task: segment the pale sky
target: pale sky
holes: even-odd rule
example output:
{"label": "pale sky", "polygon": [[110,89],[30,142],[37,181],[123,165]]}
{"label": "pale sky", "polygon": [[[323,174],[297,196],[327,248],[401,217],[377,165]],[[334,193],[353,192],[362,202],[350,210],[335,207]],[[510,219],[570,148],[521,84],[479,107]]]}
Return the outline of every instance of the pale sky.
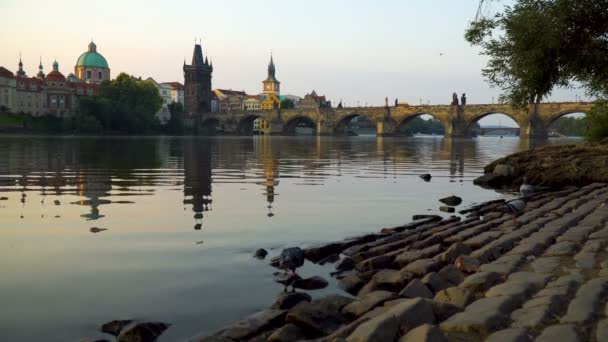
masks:
{"label": "pale sky", "polygon": [[[253,0],[190,1],[126,0],[85,1],[67,0],[44,1],[26,0],[0,0],[0,11],[4,29],[0,31],[0,66],[16,71],[20,51],[28,75],[36,75],[40,55],[47,74],[51,69],[53,60],[57,59],[61,71],[66,75],[73,70],[76,60],[93,37],[99,51],[108,60],[113,77],[124,71],[143,78],[152,77],[160,82],[174,81],[183,82],[182,66],[185,57],[190,63],[195,36],[203,39],[203,48],[214,63],[213,88],[230,88],[255,94],[260,92],[271,50],[275,58],[277,78],[281,81],[282,93],[302,96],[313,89],[337,103],[341,99],[348,105],[383,104],[385,96],[412,103],[448,104],[453,92],[467,92],[468,103],[490,103],[499,96],[498,90],[490,88],[481,75],[486,58],[464,41],[463,34],[468,22],[475,16],[478,0],[309,0],[305,1]],[[574,101],[576,95],[585,96],[583,91],[560,90],[550,99]]]}

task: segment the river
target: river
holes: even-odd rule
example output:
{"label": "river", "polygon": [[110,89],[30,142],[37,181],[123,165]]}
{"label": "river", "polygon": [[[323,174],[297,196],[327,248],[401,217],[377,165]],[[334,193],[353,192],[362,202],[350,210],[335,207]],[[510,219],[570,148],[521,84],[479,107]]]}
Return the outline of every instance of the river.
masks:
{"label": "river", "polygon": [[[271,256],[292,245],[304,246],[377,230],[409,222],[413,214],[438,214],[439,198],[454,194],[464,199],[464,206],[509,195],[474,187],[472,180],[483,172],[483,166],[499,157],[530,147],[516,137],[486,137],[465,140],[447,140],[442,137],[376,138],[376,137],[217,137],[218,138],[116,137],[116,138],[0,136],[0,339],[6,341],[77,341],[84,337],[104,336],[95,331],[99,324],[113,319],[135,318],[173,323],[159,341],[181,340],[199,333],[209,333],[235,320],[268,306],[282,287],[271,280],[274,269],[251,255],[258,248],[268,248]],[[319,274],[332,281],[330,288],[312,293],[313,296],[335,291],[333,281],[328,275],[332,268],[306,264],[301,273],[303,276]],[[417,177],[424,172],[434,176],[429,183]],[[580,140],[550,140],[550,143],[576,142]]]}

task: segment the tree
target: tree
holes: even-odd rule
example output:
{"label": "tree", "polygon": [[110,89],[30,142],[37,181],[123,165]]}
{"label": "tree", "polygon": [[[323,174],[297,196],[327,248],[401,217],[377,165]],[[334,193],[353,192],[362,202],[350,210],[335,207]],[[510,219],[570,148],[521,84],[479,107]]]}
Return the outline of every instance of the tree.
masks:
{"label": "tree", "polygon": [[598,141],[603,139],[608,136],[608,101],[603,101],[595,104],[591,111],[587,115],[587,119],[589,123],[586,135],[587,138],[592,141]]}
{"label": "tree", "polygon": [[295,104],[294,103],[291,99],[285,98],[282,100],[280,105],[281,109],[291,109],[295,108]]}
{"label": "tree", "polygon": [[492,85],[504,89],[500,99],[521,106],[537,103],[550,94],[555,86],[569,86],[579,82],[595,95],[608,95],[608,23],[608,0],[517,0],[513,6],[506,6],[504,11],[491,18],[479,16],[472,22],[464,35],[467,41],[482,48],[482,53],[490,57],[488,64],[482,72]]}
{"label": "tree", "polygon": [[184,128],[184,109],[182,103],[171,102],[173,103],[169,104],[170,118],[167,124],[167,132],[171,134],[175,134],[179,135],[183,134]]}

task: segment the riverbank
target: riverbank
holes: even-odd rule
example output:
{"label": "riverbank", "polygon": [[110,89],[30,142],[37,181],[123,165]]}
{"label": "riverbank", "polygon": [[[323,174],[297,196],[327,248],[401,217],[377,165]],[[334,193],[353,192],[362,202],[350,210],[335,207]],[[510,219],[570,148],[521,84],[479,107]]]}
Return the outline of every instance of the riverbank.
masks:
{"label": "riverbank", "polygon": [[539,194],[529,200],[524,213],[514,222],[511,215],[506,213],[503,201],[491,201],[463,211],[464,218],[433,219],[427,218],[402,226],[305,250],[306,259],[313,262],[335,255],[341,255],[340,270],[335,275],[345,293],[331,295],[313,300],[304,295],[281,294],[273,307],[234,324],[211,336],[193,338],[194,341],[291,341],[308,339],[362,341],[442,341],[446,339],[457,341],[501,341],[548,340],[556,336],[572,336],[572,341],[602,341],[608,339],[608,320],[604,312],[608,285],[608,253],[604,250],[608,243],[608,185],[592,184],[579,188],[575,187]]}

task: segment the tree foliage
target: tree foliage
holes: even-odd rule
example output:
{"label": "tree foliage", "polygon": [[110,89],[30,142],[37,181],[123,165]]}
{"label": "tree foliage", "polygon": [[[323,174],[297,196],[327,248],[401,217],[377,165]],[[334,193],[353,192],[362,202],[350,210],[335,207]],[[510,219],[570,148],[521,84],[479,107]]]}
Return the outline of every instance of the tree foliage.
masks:
{"label": "tree foliage", "polygon": [[608,136],[608,102],[603,101],[595,104],[591,111],[587,115],[587,119],[589,123],[587,133],[586,131],[586,136],[589,140],[594,141],[599,141]]}
{"label": "tree foliage", "polygon": [[608,0],[517,0],[514,5],[505,7],[504,11],[492,17],[477,16],[465,33],[466,40],[473,44],[482,48],[482,53],[489,56],[489,62],[482,72],[491,85],[499,87],[503,90],[500,100],[522,107],[532,103],[537,103],[550,94],[555,86],[569,86],[577,82],[583,85],[594,95],[604,97],[608,94]]}
{"label": "tree foliage", "polygon": [[442,135],[446,133],[444,127],[439,120],[433,118],[426,120],[419,117],[415,117],[403,126],[400,131],[408,135],[419,134],[431,134]]}
{"label": "tree foliage", "polygon": [[184,130],[184,109],[182,103],[171,102],[173,103],[169,104],[170,118],[166,125],[167,133],[172,134],[179,135],[183,134]]}
{"label": "tree foliage", "polygon": [[550,129],[558,132],[566,136],[576,136],[580,137],[586,135],[589,123],[587,117],[579,117],[581,118],[573,117],[561,117],[551,124]]}
{"label": "tree foliage", "polygon": [[280,104],[281,109],[291,109],[295,108],[295,104],[294,103],[291,99],[286,98],[282,100],[281,101],[281,106]]}

